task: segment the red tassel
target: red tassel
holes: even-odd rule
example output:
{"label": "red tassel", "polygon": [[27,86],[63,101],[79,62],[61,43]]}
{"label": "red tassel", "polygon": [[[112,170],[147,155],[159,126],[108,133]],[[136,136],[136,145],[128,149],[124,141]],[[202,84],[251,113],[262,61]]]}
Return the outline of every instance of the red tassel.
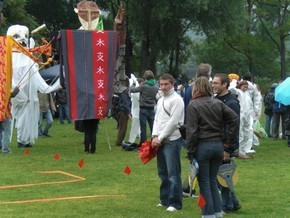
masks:
{"label": "red tassel", "polygon": [[30,152],[30,150],[28,149],[25,150],[25,155],[28,155]]}
{"label": "red tassel", "polygon": [[206,202],[204,198],[200,193],[198,196],[198,207],[203,208],[206,204]]}

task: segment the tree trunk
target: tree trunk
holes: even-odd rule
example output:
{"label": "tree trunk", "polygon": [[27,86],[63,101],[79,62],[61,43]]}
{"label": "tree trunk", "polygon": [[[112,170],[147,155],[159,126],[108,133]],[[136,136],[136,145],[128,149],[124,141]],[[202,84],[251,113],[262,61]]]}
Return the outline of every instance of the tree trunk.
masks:
{"label": "tree trunk", "polygon": [[151,15],[150,0],[144,0],[144,15],[146,15],[147,16],[143,16],[144,20],[143,27],[143,31],[144,37],[143,35],[142,45],[141,50],[142,48],[141,55],[141,68],[142,72],[143,72],[149,68],[149,56],[150,40],[149,35],[150,19]]}
{"label": "tree trunk", "polygon": [[286,54],[285,43],[285,38],[283,33],[280,33],[280,60],[281,74],[281,78],[282,80],[286,79],[286,56],[285,58]]}
{"label": "tree trunk", "polygon": [[173,65],[174,53],[174,49],[172,48],[170,53],[169,62],[169,68],[168,72],[171,73],[173,72]]}
{"label": "tree trunk", "polygon": [[133,56],[133,45],[130,37],[128,33],[127,35],[126,42],[126,50],[125,54],[126,52],[125,59],[125,68],[126,74],[130,79],[130,74],[132,73],[131,64],[131,62],[130,61]]}
{"label": "tree trunk", "polygon": [[179,72],[180,59],[180,38],[178,38],[176,43],[175,52],[175,64],[174,71],[174,75],[176,78],[179,74],[178,70]]}

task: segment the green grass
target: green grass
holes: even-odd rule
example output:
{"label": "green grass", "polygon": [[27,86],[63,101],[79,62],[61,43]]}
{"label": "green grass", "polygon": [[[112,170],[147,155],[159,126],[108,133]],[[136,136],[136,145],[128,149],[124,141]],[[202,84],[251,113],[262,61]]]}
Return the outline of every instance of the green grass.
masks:
{"label": "green grass", "polygon": [[[83,134],[75,131],[72,125],[60,125],[57,119],[50,130],[51,138],[40,138],[30,150],[29,154],[25,156],[25,149],[17,149],[15,129],[10,147],[13,153],[9,155],[0,155],[0,217],[114,217],[201,217],[201,212],[197,205],[197,199],[189,198],[183,198],[183,210],[173,213],[166,212],[164,208],[157,208],[156,205],[159,201],[159,189],[160,181],[157,175],[155,158],[146,165],[142,164],[136,152],[130,152],[122,151],[120,147],[114,146],[117,131],[116,124],[113,120],[107,119],[101,121],[97,138],[97,154],[84,154],[83,141]],[[242,209],[233,214],[224,217],[289,217],[290,211],[290,150],[287,146],[285,141],[274,141],[270,139],[264,139],[256,149],[257,153],[253,160],[236,160],[239,180],[235,187]],[[55,169],[85,178],[85,181],[61,184],[49,184],[27,187],[1,188],[2,186],[71,180],[73,178],[60,174],[40,174],[39,171],[54,171]],[[99,197],[68,200],[49,201],[30,203],[11,204],[2,202],[10,202],[30,200],[84,196],[95,196],[100,195]],[[182,173],[184,178],[188,171],[188,162],[185,157],[185,151],[182,150]],[[127,165],[131,168],[131,174],[127,176],[124,172]],[[77,164],[81,159],[85,160],[82,169]],[[112,150],[110,150],[107,140],[106,134],[108,134]],[[59,161],[54,158],[55,152],[60,155]]]}

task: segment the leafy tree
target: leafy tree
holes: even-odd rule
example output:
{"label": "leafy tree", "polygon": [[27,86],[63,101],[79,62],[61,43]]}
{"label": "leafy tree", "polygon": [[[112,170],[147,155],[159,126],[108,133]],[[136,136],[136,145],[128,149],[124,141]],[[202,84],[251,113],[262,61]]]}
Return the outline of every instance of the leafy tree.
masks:
{"label": "leafy tree", "polygon": [[4,1],[3,10],[4,22],[2,23],[1,34],[1,35],[5,35],[7,30],[9,26],[17,24],[24,25],[31,29],[35,28],[38,24],[34,16],[30,15],[26,10],[26,0],[6,0]]}
{"label": "leafy tree", "polygon": [[280,59],[280,75],[281,79],[285,79],[286,75],[286,39],[290,34],[289,28],[290,24],[290,0],[256,0],[252,2],[254,2],[256,7],[255,12],[260,22],[262,27],[269,38],[274,44],[276,48],[279,53]]}
{"label": "leafy tree", "polygon": [[51,32],[58,31],[61,29],[68,29],[75,28],[73,29],[79,28],[79,24],[78,19],[74,12],[74,8],[72,7],[73,1],[68,2],[67,0],[52,0],[48,1],[44,0],[27,0],[27,3],[26,8],[27,12],[35,16],[40,24],[45,23],[47,27],[47,29]]}

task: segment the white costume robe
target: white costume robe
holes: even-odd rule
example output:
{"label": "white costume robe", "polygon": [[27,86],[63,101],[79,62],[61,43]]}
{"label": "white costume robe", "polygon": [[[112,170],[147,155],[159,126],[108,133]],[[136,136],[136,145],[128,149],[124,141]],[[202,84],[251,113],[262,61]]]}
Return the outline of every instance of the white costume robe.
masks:
{"label": "white costume robe", "polygon": [[11,99],[12,105],[12,114],[15,121],[15,126],[17,129],[17,141],[25,145],[30,143],[34,143],[38,136],[39,103],[37,92],[38,90],[42,93],[49,93],[58,89],[62,87],[61,86],[59,80],[55,82],[53,86],[48,86],[40,75],[38,71],[38,65],[33,60],[21,53],[13,53],[12,58],[13,71],[12,84],[12,88],[20,84],[20,90],[16,97]]}

